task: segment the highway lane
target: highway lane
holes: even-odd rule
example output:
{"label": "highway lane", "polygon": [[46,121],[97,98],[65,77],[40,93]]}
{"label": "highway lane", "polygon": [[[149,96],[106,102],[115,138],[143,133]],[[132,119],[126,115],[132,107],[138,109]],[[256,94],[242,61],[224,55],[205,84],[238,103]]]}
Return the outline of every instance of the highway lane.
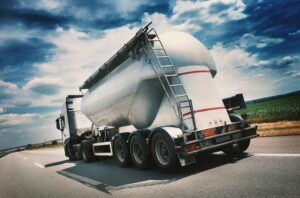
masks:
{"label": "highway lane", "polygon": [[141,171],[134,168],[120,168],[114,160],[106,159],[86,164],[80,161],[71,162],[66,159],[62,149],[47,149],[21,152],[11,154],[0,159],[0,197],[82,197],[164,197],[300,197],[300,136],[290,136],[286,137],[258,138],[253,140],[247,154],[238,159],[231,159],[221,153],[200,157],[195,165],[183,168],[178,174],[165,174],[160,172],[154,167],[146,171]]}

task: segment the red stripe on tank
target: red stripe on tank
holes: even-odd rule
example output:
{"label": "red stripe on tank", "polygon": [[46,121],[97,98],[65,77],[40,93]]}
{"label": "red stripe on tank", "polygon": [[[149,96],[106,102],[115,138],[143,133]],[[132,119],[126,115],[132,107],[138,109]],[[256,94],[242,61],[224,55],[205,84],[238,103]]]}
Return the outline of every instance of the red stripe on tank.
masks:
{"label": "red stripe on tank", "polygon": [[196,73],[210,73],[210,71],[208,70],[193,70],[195,71],[190,71],[186,72],[178,73],[178,75],[184,75]]}
{"label": "red stripe on tank", "polygon": [[[215,107],[211,108],[208,108],[195,110],[194,113],[195,114],[196,113],[208,111],[216,110],[225,109],[225,107]],[[192,113],[190,112],[183,114],[183,116],[189,115]]]}

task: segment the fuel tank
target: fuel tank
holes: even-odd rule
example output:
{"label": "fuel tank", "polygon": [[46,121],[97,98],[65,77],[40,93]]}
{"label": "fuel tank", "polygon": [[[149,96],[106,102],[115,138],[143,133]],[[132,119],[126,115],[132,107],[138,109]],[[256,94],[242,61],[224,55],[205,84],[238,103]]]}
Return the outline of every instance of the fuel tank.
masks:
{"label": "fuel tank", "polygon": [[[151,65],[149,59],[154,60],[155,57],[145,54],[143,48],[139,48],[135,54],[130,56],[112,71],[96,82],[87,90],[83,97],[81,105],[81,110],[92,122],[98,126],[102,125],[119,127],[131,125],[138,129],[152,128],[170,125],[178,125],[179,123],[175,112],[167,98],[160,81],[158,80],[157,75]],[[196,123],[199,129],[215,126],[225,122],[230,123],[229,117],[216,88],[214,84],[213,79],[217,72],[215,64],[208,51],[203,44],[194,37],[186,33],[180,32],[168,32],[160,35],[160,39],[167,53],[180,76],[187,93],[192,101],[196,112],[195,117]],[[183,112],[184,116],[188,116],[189,112]],[[149,50],[149,46],[145,44],[145,48]],[[158,75],[162,75],[160,69]]]}

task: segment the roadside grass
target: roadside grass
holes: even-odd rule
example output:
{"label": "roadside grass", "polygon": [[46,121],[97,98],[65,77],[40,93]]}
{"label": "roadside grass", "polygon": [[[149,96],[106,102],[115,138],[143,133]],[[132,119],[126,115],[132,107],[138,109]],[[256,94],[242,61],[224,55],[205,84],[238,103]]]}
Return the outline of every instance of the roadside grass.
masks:
{"label": "roadside grass", "polygon": [[275,136],[296,135],[300,135],[300,91],[296,92],[283,95],[251,101],[246,103],[248,108],[244,109],[235,111],[235,113],[239,114],[246,113],[250,122],[258,126],[258,134],[263,137],[266,136]]}
{"label": "roadside grass", "polygon": [[235,112],[239,114],[242,113],[247,113],[248,117],[248,120],[253,123],[278,122],[276,121],[296,121],[300,120],[300,92],[297,92],[297,93],[286,95],[268,99],[249,102],[247,104],[247,108],[245,109],[239,110]]}
{"label": "roadside grass", "polygon": [[61,148],[59,147],[63,148],[63,143],[59,143],[52,145],[54,144],[46,144],[46,145],[43,143],[39,144],[35,144],[31,146],[33,147],[31,148],[32,150],[41,149],[57,148]]}
{"label": "roadside grass", "polygon": [[251,125],[257,125],[258,127],[258,131],[257,129],[258,134],[262,137],[277,136],[298,135],[300,135],[300,121],[278,121],[280,122],[264,123],[254,123]]}

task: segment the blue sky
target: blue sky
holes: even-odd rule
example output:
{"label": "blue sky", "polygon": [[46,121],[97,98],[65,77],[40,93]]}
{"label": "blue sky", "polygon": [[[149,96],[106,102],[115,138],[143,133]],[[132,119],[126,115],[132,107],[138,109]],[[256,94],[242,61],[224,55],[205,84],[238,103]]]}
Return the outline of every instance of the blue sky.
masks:
{"label": "blue sky", "polygon": [[61,104],[67,94],[78,94],[78,88],[90,74],[91,74],[132,37],[139,28],[151,21],[159,33],[171,30],[185,31],[192,34],[205,44],[210,51],[217,65],[218,73],[215,80],[220,92],[224,98],[242,92],[247,100],[299,90],[300,78],[300,19],[300,2],[296,0],[262,0],[258,1],[244,0],[176,1],[164,1],[146,0],[132,1],[118,0],[114,1],[46,0],[2,0],[0,6],[0,139],[0,149],[8,147],[47,140],[60,137],[60,133],[55,129],[54,120],[59,114]]}

